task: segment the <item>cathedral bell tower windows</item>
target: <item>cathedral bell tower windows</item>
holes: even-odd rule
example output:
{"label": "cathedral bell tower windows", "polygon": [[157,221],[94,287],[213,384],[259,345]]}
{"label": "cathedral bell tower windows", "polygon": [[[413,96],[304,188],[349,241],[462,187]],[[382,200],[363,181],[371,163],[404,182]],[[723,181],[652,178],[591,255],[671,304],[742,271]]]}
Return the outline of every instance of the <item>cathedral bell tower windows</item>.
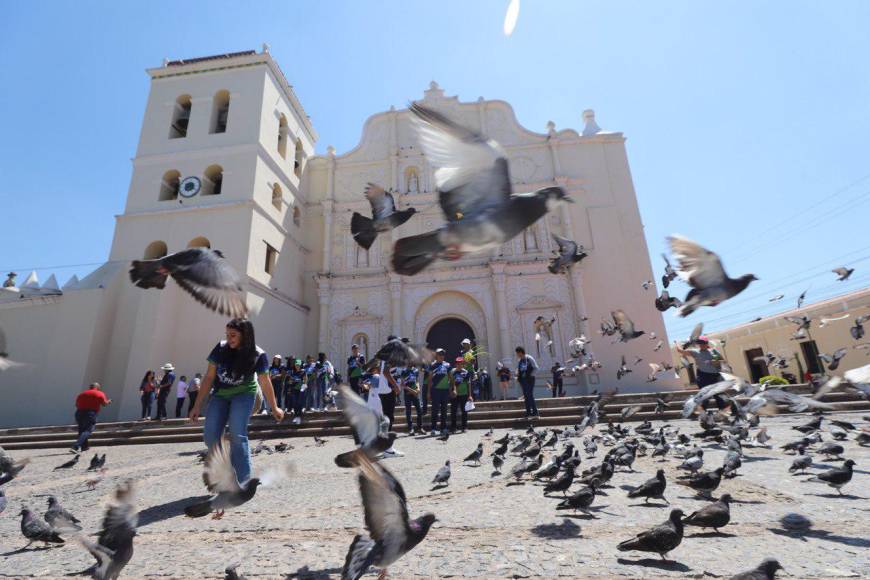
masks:
{"label": "cathedral bell tower windows", "polygon": [[283,159],[286,159],[288,137],[289,131],[288,124],[285,116],[281,114],[279,122],[277,148],[280,155]]}
{"label": "cathedral bell tower windows", "polygon": [[303,146],[301,139],[297,139],[295,145],[294,175],[300,178],[302,170],[305,157]]}
{"label": "cathedral bell tower windows", "polygon": [[159,196],[159,200],[162,201],[174,200],[178,199],[180,178],[180,173],[176,170],[170,170],[165,173],[161,181]]}
{"label": "cathedral bell tower windows", "polygon": [[143,258],[147,260],[156,259],[164,257],[168,254],[167,244],[162,241],[154,241],[147,246],[144,253]]}
{"label": "cathedral bell tower windows", "polygon": [[223,169],[220,165],[210,165],[205,171],[203,176],[202,195],[218,195],[222,192]]}
{"label": "cathedral bell tower windows", "polygon": [[210,133],[214,134],[221,133],[225,133],[227,129],[228,117],[230,102],[230,93],[226,90],[221,90],[216,93],[213,98],[212,117],[210,127]]}
{"label": "cathedral bell tower windows", "polygon": [[265,264],[265,272],[270,275],[274,273],[276,265],[279,252],[276,249],[266,242],[264,242],[266,247]]}
{"label": "cathedral bell tower windows", "polygon": [[169,139],[179,138],[183,138],[187,136],[187,131],[190,118],[192,104],[190,95],[183,95],[178,97],[174,105],[172,118],[169,135]]}

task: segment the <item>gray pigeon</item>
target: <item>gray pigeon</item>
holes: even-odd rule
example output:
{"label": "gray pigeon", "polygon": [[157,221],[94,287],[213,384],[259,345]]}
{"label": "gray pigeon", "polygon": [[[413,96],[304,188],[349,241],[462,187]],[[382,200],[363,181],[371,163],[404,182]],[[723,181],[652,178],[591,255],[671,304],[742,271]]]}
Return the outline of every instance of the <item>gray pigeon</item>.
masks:
{"label": "gray pigeon", "polygon": [[839,367],[840,361],[844,358],[847,353],[847,348],[839,348],[830,355],[826,354],[819,354],[819,358],[823,360],[828,366],[828,371],[834,371]]}
{"label": "gray pigeon", "polygon": [[662,282],[663,288],[668,288],[670,282],[678,277],[678,273],[676,271],[672,266],[668,258],[665,254],[661,255],[665,263],[665,271],[662,277]]}
{"label": "gray pigeon", "polygon": [[432,481],[435,485],[448,485],[451,474],[450,462],[448,459],[443,466],[439,469]]}
{"label": "gray pigeon", "polygon": [[611,312],[614,323],[620,335],[619,342],[627,342],[640,336],[646,333],[643,331],[639,331],[635,329],[635,325],[623,310],[619,309]]}
{"label": "gray pigeon", "polygon": [[134,285],[146,289],[152,288],[163,289],[170,275],[180,287],[210,309],[233,318],[245,317],[248,313],[240,277],[220,251],[207,248],[199,247],[184,250],[164,257],[151,260],[133,260],[129,274]]}
{"label": "gray pigeon", "polygon": [[233,563],[225,568],[225,575],[224,580],[247,580],[246,577],[237,573],[237,569],[240,563]]}
{"label": "gray pigeon", "polygon": [[571,495],[561,501],[556,508],[558,510],[563,510],[570,509],[575,510],[580,510],[588,513],[588,509],[594,500],[599,483],[597,479],[593,478],[588,485],[582,487]]}
{"label": "gray pigeon", "polygon": [[341,580],[359,580],[372,565],[382,568],[381,577],[386,577],[388,566],[395,562],[412,549],[425,538],[436,519],[435,514],[427,513],[418,518],[411,520],[408,515],[406,495],[399,481],[384,467],[363,456],[359,462],[360,471],[358,479],[365,514],[364,519],[368,535],[358,534],[353,540],[349,548],[341,574]]}
{"label": "gray pigeon", "polygon": [[856,463],[852,460],[848,458],[841,467],[833,468],[826,472],[821,473],[807,480],[812,481],[824,482],[830,487],[835,488],[841,496],[842,494],[841,488],[851,481],[853,473],[853,467]]}
{"label": "gray pigeon", "polygon": [[394,270],[400,275],[415,275],[433,263],[436,259],[457,260],[467,254],[500,247],[544,216],[559,202],[573,202],[561,187],[546,187],[531,193],[513,194],[507,155],[496,142],[453,122],[440,113],[414,102],[409,108],[417,125],[420,142],[429,162],[439,167],[435,173],[440,205],[447,222],[440,229],[400,239],[394,245],[392,263]]}
{"label": "gray pigeon", "polygon": [[862,339],[865,335],[865,330],[863,324],[865,322],[870,321],[870,315],[863,315],[855,318],[854,324],[850,329],[850,333],[854,340],[858,340]]}
{"label": "gray pigeon", "polygon": [[677,298],[671,296],[667,290],[663,290],[660,296],[655,299],[655,305],[658,311],[664,312],[673,307],[679,309],[682,305],[682,301]]}
{"label": "gray pigeon", "polygon": [[773,558],[767,558],[760,563],[755,569],[732,576],[730,580],[775,580],[776,571],[783,569],[779,562]]}
{"label": "gray pigeon", "polygon": [[621,358],[621,364],[617,371],[617,380],[621,380],[625,375],[632,372],[632,369],[628,367],[624,354]]}
{"label": "gray pigeon", "polygon": [[86,548],[97,561],[94,571],[94,577],[100,580],[114,580],[119,577],[123,569],[133,556],[133,540],[137,533],[138,513],[133,503],[133,485],[131,481],[120,483],[114,492],[114,496],[108,505],[102,521],[102,526],[96,544],[83,535],[78,537],[79,542]]}
{"label": "gray pigeon", "polygon": [[52,528],[60,530],[81,530],[80,521],[63,507],[54,496],[49,496],[47,501],[48,508],[44,515],[44,519]]}
{"label": "gray pigeon", "polygon": [[741,292],[753,281],[758,279],[752,274],[746,274],[734,279],[728,277],[718,255],[710,251],[693,241],[681,236],[674,235],[667,238],[672,252],[678,263],[678,270],[692,288],[683,301],[683,305],[679,310],[679,315],[684,318],[702,306],[715,306],[733,297]]}
{"label": "gray pigeon", "polygon": [[664,496],[667,483],[663,469],[658,469],[655,476],[637,487],[629,491],[628,498],[644,498],[644,503],[648,503],[648,499],[661,499],[670,506],[669,502]]}
{"label": "gray pigeon", "polygon": [[583,246],[579,245],[575,242],[561,237],[552,233],[552,237],[558,246],[557,256],[551,259],[548,269],[553,274],[565,273],[573,264],[581,262],[588,255],[584,250]]}
{"label": "gray pigeon", "polygon": [[464,462],[470,462],[468,461],[474,462],[479,465],[481,462],[480,460],[483,454],[483,444],[479,443],[476,449],[468,456],[464,460]]}
{"label": "gray pigeon", "polygon": [[26,458],[19,460],[15,460],[0,446],[0,476],[4,480],[3,483],[10,481],[16,477],[30,462],[30,458]]}
{"label": "gray pigeon", "polygon": [[493,460],[492,458],[493,467],[494,471],[493,471],[492,475],[497,475],[501,473],[501,468],[504,462],[504,456],[497,454],[493,454]]}
{"label": "gray pigeon", "polygon": [[839,267],[832,270],[833,274],[834,273],[838,275],[837,281],[844,281],[848,279],[852,274],[854,272],[854,268]]}
{"label": "gray pigeon", "polygon": [[806,446],[801,444],[798,448],[798,456],[793,460],[792,464],[789,468],[789,473],[794,473],[800,471],[802,474],[806,472],[806,469],[812,466],[813,460],[811,456],[805,453]]}
{"label": "gray pigeon", "polygon": [[0,514],[2,514],[5,510],[7,506],[8,502],[5,493],[1,488],[0,490]]}
{"label": "gray pigeon", "polygon": [[730,502],[733,500],[730,494],[725,493],[715,502],[710,504],[686,517],[682,522],[686,525],[704,528],[712,528],[719,534],[719,528],[726,526],[730,521]]}
{"label": "gray pigeon", "polygon": [[355,450],[339,454],[335,459],[336,466],[348,468],[357,464],[360,454],[366,455],[369,459],[373,459],[391,447],[397,436],[396,432],[381,432],[382,417],[346,385],[340,385],[338,388],[340,400],[340,406],[360,446]]}
{"label": "gray pigeon", "polygon": [[252,478],[243,483],[239,482],[231,461],[229,438],[225,437],[210,449],[205,461],[203,480],[208,490],[214,495],[207,500],[188,506],[184,510],[186,515],[195,518],[202,517],[215,511],[213,519],[219,519],[223,517],[225,509],[240,506],[253,498],[261,482],[260,478]]}
{"label": "gray pigeon", "polygon": [[798,296],[797,300],[797,304],[796,308],[801,308],[805,300],[808,290],[809,289],[805,290]]}
{"label": "gray pigeon", "polygon": [[658,553],[662,559],[666,560],[667,554],[682,542],[684,529],[682,521],[683,511],[679,509],[673,509],[670,514],[669,519],[663,523],[639,534],[634,538],[618,544],[617,549],[621,551],[641,551]]}
{"label": "gray pigeon", "polygon": [[56,544],[65,544],[64,540],[60,537],[59,532],[46,523],[37,519],[29,509],[25,508],[20,511],[21,518],[21,531],[24,537],[30,541],[25,547],[25,549],[30,546],[33,542],[42,542],[46,545],[53,543]]}
{"label": "gray pigeon", "polygon": [[365,197],[371,203],[372,218],[367,218],[356,212],[353,213],[350,224],[352,236],[357,243],[366,250],[370,249],[378,234],[387,232],[404,224],[416,213],[416,209],[412,207],[404,210],[397,210],[393,195],[378,185],[370,182],[364,190]]}
{"label": "gray pigeon", "polygon": [[709,497],[718,487],[721,482],[722,476],[725,469],[721,467],[711,472],[703,472],[695,475],[690,479],[686,481],[679,481],[678,484],[694,489],[701,495]]}

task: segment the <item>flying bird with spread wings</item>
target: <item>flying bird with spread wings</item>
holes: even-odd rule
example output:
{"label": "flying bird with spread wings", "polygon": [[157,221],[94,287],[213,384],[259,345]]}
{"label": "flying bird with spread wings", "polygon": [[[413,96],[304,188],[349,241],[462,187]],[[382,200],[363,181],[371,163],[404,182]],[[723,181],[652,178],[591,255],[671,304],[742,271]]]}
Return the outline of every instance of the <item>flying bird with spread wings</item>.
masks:
{"label": "flying bird with spread wings", "polygon": [[410,110],[424,152],[429,162],[439,167],[434,173],[441,209],[447,221],[440,229],[402,238],[395,242],[392,259],[393,270],[402,275],[415,275],[439,260],[457,260],[468,254],[496,248],[515,237],[544,216],[560,202],[573,202],[561,187],[546,187],[530,193],[513,193],[507,155],[497,142],[452,121],[442,114],[423,105],[412,103]]}
{"label": "flying bird with spread wings", "polygon": [[588,255],[584,250],[583,246],[571,240],[563,238],[553,233],[552,237],[558,246],[558,251],[554,250],[556,257],[552,258],[548,267],[549,271],[554,274],[559,274],[568,271],[573,264],[581,262]]}
{"label": "flying bird with spread wings", "polygon": [[416,209],[412,207],[402,210],[398,210],[392,193],[388,192],[379,185],[369,182],[364,191],[364,195],[371,205],[372,219],[368,218],[354,211],[351,220],[351,230],[352,236],[357,243],[366,250],[370,249],[378,234],[387,232],[404,224],[416,213]]}
{"label": "flying bird with spread wings", "polygon": [[240,277],[220,251],[200,247],[189,249],[152,260],[134,260],[129,272],[131,281],[138,287],[146,289],[152,288],[163,289],[170,275],[180,287],[210,309],[234,318],[247,316],[247,308]]}

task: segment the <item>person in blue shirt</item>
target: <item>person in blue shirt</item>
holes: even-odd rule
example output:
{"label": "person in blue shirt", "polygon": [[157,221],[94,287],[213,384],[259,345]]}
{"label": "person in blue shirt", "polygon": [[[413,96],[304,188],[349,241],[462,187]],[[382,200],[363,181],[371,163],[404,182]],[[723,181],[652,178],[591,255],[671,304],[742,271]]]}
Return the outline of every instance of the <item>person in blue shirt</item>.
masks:
{"label": "person in blue shirt", "polygon": [[[403,395],[407,425],[408,425],[409,435],[415,435],[418,431],[422,434],[426,433],[423,424],[423,416],[420,401],[420,392],[419,369],[416,367],[411,367],[404,370],[400,377],[399,381],[403,391]],[[412,406],[416,411],[417,419],[416,430],[412,420]]]}
{"label": "person in blue shirt", "polygon": [[515,350],[517,356],[518,362],[516,377],[522,389],[525,405],[526,417],[538,418],[538,410],[536,404],[534,391],[535,381],[535,372],[538,368],[538,364],[532,356],[527,354],[523,346],[518,346]]}
{"label": "person in blue shirt", "polygon": [[285,370],[282,364],[282,355],[274,355],[269,370],[270,378],[272,382],[275,393],[276,402],[281,409],[284,409],[284,384]]}
{"label": "person in blue shirt", "polygon": [[288,366],[286,382],[289,396],[290,406],[294,416],[291,423],[298,426],[302,421],[304,402],[304,393],[303,386],[305,383],[305,373],[302,368],[302,361],[299,359],[292,359]]}
{"label": "person in blue shirt", "polygon": [[471,388],[473,378],[473,371],[465,363],[464,357],[458,357],[455,361],[456,365],[450,376],[451,418],[451,433],[457,432],[457,413],[461,413],[461,430],[464,434],[467,428],[468,414],[466,407],[466,403],[473,400]]}
{"label": "person in blue shirt", "polygon": [[256,345],[253,325],[249,319],[233,319],[226,325],[226,339],[215,346],[208,357],[208,370],[202,382],[201,392],[190,415],[191,422],[198,421],[202,409],[206,404],[206,419],[203,432],[205,442],[209,449],[220,441],[226,429],[229,428],[231,462],[239,482],[246,482],[251,477],[251,461],[248,434],[248,423],[253,410],[257,393],[259,387],[270,407],[272,415],[278,423],[284,418],[283,410],[276,404],[275,395],[269,373],[269,360],[265,352]]}
{"label": "person in blue shirt", "polygon": [[160,368],[164,373],[159,383],[157,399],[157,415],[154,420],[161,421],[167,417],[166,402],[169,395],[175,382],[176,377],[172,363],[167,363]]}
{"label": "person in blue shirt", "polygon": [[436,427],[440,415],[441,430],[442,434],[447,433],[447,409],[450,398],[451,386],[450,372],[451,368],[450,364],[445,361],[446,352],[442,347],[435,350],[437,360],[430,365],[428,385],[432,407],[431,414],[431,432],[433,436],[437,434]]}

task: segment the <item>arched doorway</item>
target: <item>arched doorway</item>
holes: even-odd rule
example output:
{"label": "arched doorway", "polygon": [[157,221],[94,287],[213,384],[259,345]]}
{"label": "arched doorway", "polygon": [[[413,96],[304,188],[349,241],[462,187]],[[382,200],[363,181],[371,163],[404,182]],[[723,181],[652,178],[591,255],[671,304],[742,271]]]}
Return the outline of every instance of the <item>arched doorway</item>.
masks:
{"label": "arched doorway", "polygon": [[473,330],[469,324],[462,320],[457,318],[444,318],[432,325],[427,334],[426,339],[427,344],[431,349],[442,348],[447,352],[446,360],[452,364],[456,357],[460,356],[460,343],[464,338],[468,338],[475,344],[476,338]]}

